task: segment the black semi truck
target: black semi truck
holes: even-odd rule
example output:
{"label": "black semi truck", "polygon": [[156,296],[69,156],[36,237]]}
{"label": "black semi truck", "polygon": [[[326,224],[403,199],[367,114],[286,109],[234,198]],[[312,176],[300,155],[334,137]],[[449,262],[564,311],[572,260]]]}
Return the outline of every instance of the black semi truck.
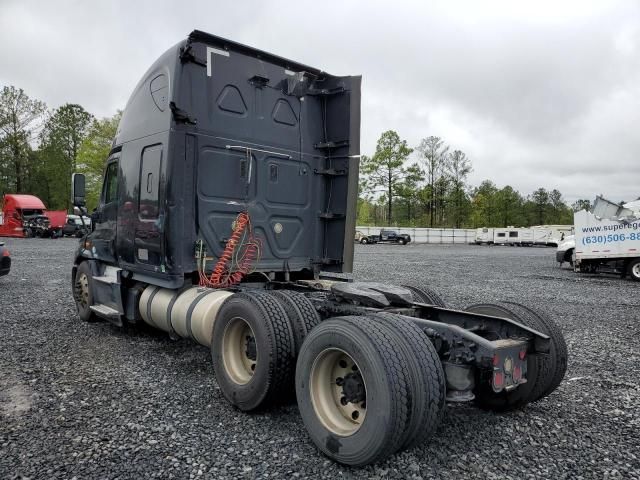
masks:
{"label": "black semi truck", "polygon": [[[517,303],[479,304],[460,310],[450,308],[427,286],[399,286],[343,280],[352,269],[360,137],[360,76],[336,77],[320,70],[196,30],[164,54],[146,71],[127,104],[106,164],[100,204],[92,215],[92,232],[81,239],[72,270],[73,293],[80,318],[86,322],[101,318],[118,325],[143,322],[210,348],[217,382],[225,398],[241,410],[251,411],[295,397],[310,438],[330,459],[349,465],[366,465],[423,442],[435,432],[447,403],[474,401],[482,408],[500,411],[518,408],[549,395],[560,384],[566,369],[567,349],[559,328],[549,316]],[[74,205],[84,207],[84,177],[78,174],[72,179]]]}

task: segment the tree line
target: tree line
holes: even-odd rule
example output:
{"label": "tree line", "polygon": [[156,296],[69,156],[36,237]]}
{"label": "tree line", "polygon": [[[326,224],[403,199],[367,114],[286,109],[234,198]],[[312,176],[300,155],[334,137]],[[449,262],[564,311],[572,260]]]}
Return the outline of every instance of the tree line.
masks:
{"label": "tree line", "polygon": [[383,132],[378,141],[375,152],[372,156],[362,155],[361,163],[357,221],[357,225],[375,225],[462,228],[524,226],[551,224],[573,224],[573,211],[591,207],[589,200],[579,200],[570,206],[564,200],[560,191],[541,187],[527,195],[522,194],[509,185],[500,188],[488,179],[475,186],[468,184],[468,177],[473,168],[471,159],[461,150],[451,148],[441,137],[431,136],[422,139],[414,149],[393,130]]}
{"label": "tree line", "polygon": [[50,110],[44,102],[30,97],[22,89],[5,85],[0,92],[0,193],[26,193],[38,196],[49,209],[70,209],[71,174],[75,172],[85,173],[87,177],[87,201],[90,208],[95,207],[100,192],[103,167],[116,133],[120,112],[109,118],[97,118],[80,105],[68,103]]}

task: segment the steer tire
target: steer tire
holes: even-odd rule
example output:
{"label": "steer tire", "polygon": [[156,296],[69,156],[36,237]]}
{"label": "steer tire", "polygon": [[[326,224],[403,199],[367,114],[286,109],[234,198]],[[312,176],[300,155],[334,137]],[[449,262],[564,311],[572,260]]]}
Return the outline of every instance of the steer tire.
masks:
{"label": "steer tire", "polygon": [[636,281],[640,281],[640,259],[632,259],[627,266],[627,273],[632,280]]}
{"label": "steer tire", "polygon": [[[481,408],[496,411],[508,411],[520,408],[529,403],[542,398],[550,387],[555,377],[557,369],[555,363],[557,354],[553,340],[550,354],[544,356],[539,354],[527,356],[527,383],[509,392],[504,390],[497,393],[493,391],[490,380],[477,376],[475,390],[476,402]],[[532,311],[518,304],[509,302],[501,302],[494,304],[479,304],[468,307],[466,311],[511,319],[526,326],[546,334],[545,323]]]}
{"label": "steer tire", "polygon": [[[357,316],[333,317],[320,323],[307,337],[299,354],[296,369],[296,394],[301,417],[313,442],[327,456],[337,462],[352,466],[362,466],[385,459],[403,445],[410,413],[410,385],[403,354],[392,330],[383,323],[370,318]],[[346,401],[347,391],[360,392],[361,396]],[[346,391],[347,383],[338,384],[338,378],[343,382],[348,379],[352,388]],[[355,416],[355,409],[358,404],[363,416]],[[335,379],[335,375],[344,375]]]}
{"label": "steer tire", "polygon": [[79,318],[86,322],[93,322],[97,321],[97,317],[90,308],[94,303],[93,296],[93,277],[90,265],[87,261],[83,261],[77,267],[73,281],[73,295]]}
{"label": "steer tire", "polygon": [[362,238],[360,241],[361,244],[367,244],[369,243],[367,238]]}
{"label": "steer tire", "polygon": [[228,401],[243,411],[250,411],[288,398],[292,383],[295,363],[295,343],[293,333],[286,312],[280,303],[267,292],[239,292],[229,297],[221,306],[213,326],[211,351],[215,375],[219,386],[223,394]]}
{"label": "steer tire", "polygon": [[433,290],[427,287],[418,287],[410,285],[402,285],[411,291],[413,296],[414,301],[420,303],[424,303],[432,305],[439,307],[446,308],[447,306],[443,299]]}
{"label": "steer tire", "polygon": [[293,332],[295,343],[295,351],[296,357],[300,349],[304,339],[313,328],[321,322],[320,316],[314,306],[308,298],[301,293],[289,290],[278,290],[269,292],[278,299],[287,314]]}
{"label": "steer tire", "polygon": [[436,432],[444,413],[446,392],[446,379],[439,356],[433,344],[422,330],[409,320],[399,315],[383,313],[373,315],[373,317],[389,326],[395,335],[396,343],[400,346],[405,359],[405,363],[410,379],[410,398],[411,402],[410,415],[407,426],[406,437],[400,450],[410,449],[424,442]]}

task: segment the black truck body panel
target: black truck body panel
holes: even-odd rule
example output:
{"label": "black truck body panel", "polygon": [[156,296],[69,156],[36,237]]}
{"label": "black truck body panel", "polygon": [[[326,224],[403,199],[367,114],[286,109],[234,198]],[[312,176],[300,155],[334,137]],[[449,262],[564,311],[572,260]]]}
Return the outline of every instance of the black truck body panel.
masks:
{"label": "black truck body panel", "polygon": [[[256,271],[278,274],[289,273],[292,278],[316,278],[320,271],[351,272],[353,257],[351,233],[354,229],[359,157],[360,113],[360,77],[340,77],[205,33],[194,31],[187,40],[172,47],[155,62],[137,85],[125,109],[107,165],[101,202],[93,217],[95,229],[88,237],[91,247],[78,253],[119,267],[148,282],[177,288],[185,276],[197,271],[194,255],[196,240],[203,239],[209,255],[218,259],[231,233],[233,222],[240,211],[248,211],[254,230],[263,245]],[[112,181],[118,192],[108,193]],[[117,173],[117,178],[110,179],[109,172]]]}

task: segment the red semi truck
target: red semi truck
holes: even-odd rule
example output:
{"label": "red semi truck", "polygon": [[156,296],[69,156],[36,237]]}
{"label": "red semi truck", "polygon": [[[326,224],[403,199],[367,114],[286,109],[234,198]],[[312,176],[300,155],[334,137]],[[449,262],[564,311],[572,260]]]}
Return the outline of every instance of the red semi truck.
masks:
{"label": "red semi truck", "polygon": [[62,228],[66,221],[66,211],[48,211],[42,201],[37,196],[21,194],[7,194],[3,196],[0,218],[0,237],[16,237],[20,238],[31,237],[49,237],[56,238],[62,236]]}

